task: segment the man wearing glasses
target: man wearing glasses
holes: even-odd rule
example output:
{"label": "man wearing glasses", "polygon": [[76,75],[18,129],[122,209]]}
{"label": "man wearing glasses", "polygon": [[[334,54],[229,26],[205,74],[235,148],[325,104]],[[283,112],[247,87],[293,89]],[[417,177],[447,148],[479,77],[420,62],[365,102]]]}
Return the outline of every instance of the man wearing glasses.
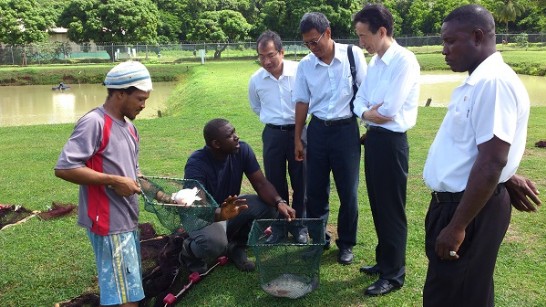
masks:
{"label": "man wearing glasses", "polygon": [[[273,185],[281,197],[289,203],[289,192],[286,173],[288,171],[293,192],[292,207],[296,212],[297,218],[305,217],[305,210],[304,161],[295,161],[294,152],[295,104],[292,100],[292,95],[298,62],[284,60],[284,51],[280,36],[275,32],[268,30],[261,34],[257,41],[258,58],[262,67],[253,74],[249,81],[248,96],[251,108],[265,125],[262,135],[263,147],[263,160],[266,177]],[[293,236],[294,242],[304,244],[308,241],[306,228],[294,222],[289,229]],[[267,243],[278,243],[288,235],[273,226],[272,235],[268,238]]]}
{"label": "man wearing glasses", "polygon": [[[304,157],[304,147],[301,141],[301,136],[308,112],[312,116],[307,129],[307,169],[306,173],[307,183],[307,215],[311,218],[322,218],[327,224],[329,209],[330,173],[332,171],[340,202],[337,227],[338,237],[335,244],[339,247],[338,262],[345,265],[351,264],[353,260],[352,248],[356,243],[357,224],[358,218],[357,197],[359,178],[360,154],[359,127],[352,110],[351,103],[353,96],[353,79],[348,58],[347,45],[336,43],[332,40],[330,24],[327,18],[321,13],[312,12],[304,15],[300,22],[300,31],[305,45],[310,49],[311,53],[302,59],[298,66],[294,91],[292,99],[296,104],[295,154],[297,160],[302,161]],[[352,51],[355,61],[356,72],[354,81],[359,86],[366,76],[366,64],[362,51],[359,47],[353,46]],[[325,249],[330,246],[330,237],[327,231]],[[322,235],[310,233],[311,237]]]}

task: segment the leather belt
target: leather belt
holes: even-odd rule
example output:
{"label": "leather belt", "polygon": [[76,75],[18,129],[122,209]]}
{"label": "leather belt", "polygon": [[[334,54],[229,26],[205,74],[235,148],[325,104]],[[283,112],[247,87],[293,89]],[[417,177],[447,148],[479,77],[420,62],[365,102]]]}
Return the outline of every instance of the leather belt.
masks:
{"label": "leather belt", "polygon": [[[432,195],[432,199],[437,203],[456,203],[460,202],[463,196],[464,192],[464,191],[452,193],[453,192],[438,192],[434,191],[430,194]],[[501,192],[505,185],[504,183],[499,183],[496,187],[494,192],[493,193],[492,197],[496,196]]]}
{"label": "leather belt", "polygon": [[354,117],[345,118],[341,119],[329,120],[323,120],[315,116],[314,116],[311,118],[319,123],[320,123],[326,126],[335,126],[348,124],[355,121],[354,118]]}
{"label": "leather belt", "polygon": [[266,126],[270,128],[279,130],[284,131],[291,131],[295,129],[295,125],[293,124],[284,125],[280,125],[266,124]]}
{"label": "leather belt", "polygon": [[457,203],[461,200],[464,193],[464,191],[460,192],[453,193],[449,192],[438,192],[434,191],[431,193],[433,200],[437,203]]}
{"label": "leather belt", "polygon": [[367,131],[371,131],[375,132],[384,133],[403,134],[406,132],[396,132],[385,128],[380,126],[376,126],[370,125],[367,127]]}

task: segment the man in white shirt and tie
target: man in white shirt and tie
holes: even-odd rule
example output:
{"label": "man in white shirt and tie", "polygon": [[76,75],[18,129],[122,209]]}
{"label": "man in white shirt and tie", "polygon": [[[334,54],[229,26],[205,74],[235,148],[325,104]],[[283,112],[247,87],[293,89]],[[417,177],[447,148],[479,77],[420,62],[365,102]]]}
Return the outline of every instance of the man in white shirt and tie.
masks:
{"label": "man in white shirt and tie", "polygon": [[378,241],[376,248],[376,264],[360,268],[362,272],[371,275],[379,274],[379,279],[365,290],[365,294],[372,296],[386,294],[403,286],[405,277],[405,258],[407,235],[407,221],[405,211],[409,153],[409,148],[406,132],[416,124],[418,104],[420,67],[413,53],[397,44],[393,36],[393,19],[391,14],[383,5],[367,5],[354,16],[353,23],[361,45],[371,54],[375,54],[369,62],[367,76],[358,91],[354,104],[354,113],[367,124],[367,132],[364,141],[365,152],[364,159],[367,190]]}

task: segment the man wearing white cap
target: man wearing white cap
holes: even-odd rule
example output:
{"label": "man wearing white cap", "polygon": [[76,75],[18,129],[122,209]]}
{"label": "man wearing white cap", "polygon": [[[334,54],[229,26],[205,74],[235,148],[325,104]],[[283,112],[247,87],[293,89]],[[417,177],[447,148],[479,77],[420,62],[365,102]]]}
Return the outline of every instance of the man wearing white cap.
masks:
{"label": "man wearing white cap", "polygon": [[98,274],[101,305],[138,306],[138,302],[144,298],[141,275],[140,251],[138,233],[138,195],[141,191],[136,179],[139,173],[138,157],[139,149],[139,134],[132,122],[143,109],[152,89],[151,77],[145,66],[139,62],[127,61],[116,66],[109,71],[104,81],[108,94],[104,104],[92,110],[79,119],[72,134],[63,149],[55,167],[55,176],[79,185],[78,224],[86,229],[94,251]]}

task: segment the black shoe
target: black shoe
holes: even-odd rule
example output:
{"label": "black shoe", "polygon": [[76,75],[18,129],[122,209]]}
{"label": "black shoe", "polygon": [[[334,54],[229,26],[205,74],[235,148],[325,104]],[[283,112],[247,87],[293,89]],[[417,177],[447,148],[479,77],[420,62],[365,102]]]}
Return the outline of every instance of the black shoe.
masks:
{"label": "black shoe", "polygon": [[330,241],[326,241],[323,248],[325,250],[329,250],[331,246],[331,245]]}
{"label": "black shoe", "polygon": [[303,226],[298,226],[300,227],[295,227],[290,230],[291,234],[293,235],[294,241],[295,243],[302,244],[307,244],[308,242],[308,232],[307,228]]}
{"label": "black shoe", "polygon": [[395,284],[387,280],[383,279],[378,279],[378,280],[368,287],[365,291],[365,295],[372,296],[373,296],[385,295],[393,291],[397,290],[401,288],[401,285]]}
{"label": "black shoe", "polygon": [[348,265],[352,263],[354,256],[351,248],[340,248],[337,261],[339,261],[337,262],[344,265]]}
{"label": "black shoe", "polygon": [[378,265],[376,264],[372,266],[364,266],[360,268],[360,272],[369,275],[377,275],[381,273]]}
{"label": "black shoe", "polygon": [[252,261],[248,260],[244,246],[238,245],[234,242],[229,242],[227,253],[228,257],[235,265],[240,271],[250,272],[255,270],[255,265]]}
{"label": "black shoe", "polygon": [[282,230],[273,228],[271,234],[265,241],[266,244],[274,244],[282,242],[285,238],[286,235],[285,234]]}

